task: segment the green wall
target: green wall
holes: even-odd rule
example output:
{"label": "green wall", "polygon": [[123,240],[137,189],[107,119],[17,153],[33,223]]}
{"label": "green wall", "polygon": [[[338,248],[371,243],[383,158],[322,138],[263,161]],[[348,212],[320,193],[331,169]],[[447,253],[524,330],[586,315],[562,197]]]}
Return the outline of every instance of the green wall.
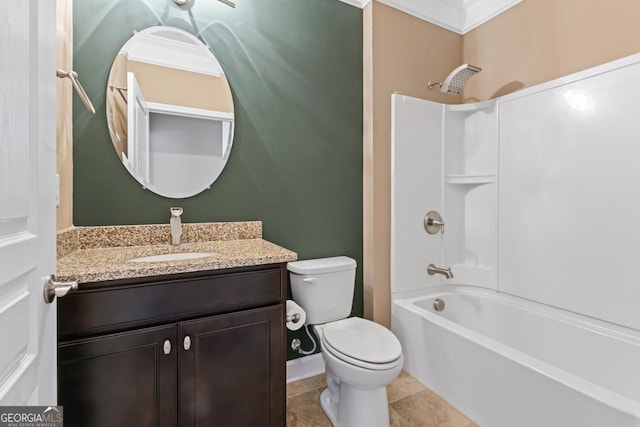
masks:
{"label": "green wall", "polygon": [[[79,226],[168,223],[170,205],[184,207],[183,221],[195,222],[261,220],[264,238],[298,253],[300,259],[346,255],[358,260],[358,269],[353,315],[362,315],[362,94],[362,11],[337,0],[237,0],[235,10],[215,0],[192,0],[191,7],[179,8],[170,0],[83,0],[74,2],[74,68],[96,108],[96,115],[89,114],[78,99],[74,96],[74,225]],[[211,47],[227,74],[234,97],[236,120],[234,144],[227,166],[211,189],[189,199],[171,200],[144,190],[120,163],[110,140],[105,117],[105,88],[111,64],[119,49],[135,31],[154,25],[171,25],[200,36]],[[301,337],[306,348],[310,344],[299,332],[287,338]]]}

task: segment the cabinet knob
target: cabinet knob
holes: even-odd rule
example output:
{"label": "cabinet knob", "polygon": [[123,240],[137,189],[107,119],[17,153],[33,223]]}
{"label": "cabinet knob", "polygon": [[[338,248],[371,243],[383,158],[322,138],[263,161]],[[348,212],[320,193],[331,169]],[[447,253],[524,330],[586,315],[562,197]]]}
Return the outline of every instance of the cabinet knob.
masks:
{"label": "cabinet knob", "polygon": [[189,336],[185,336],[183,343],[184,345],[184,349],[188,351],[190,349],[191,345],[191,340]]}
{"label": "cabinet knob", "polygon": [[170,340],[165,340],[163,346],[163,350],[165,355],[169,355],[171,351],[171,344]]}

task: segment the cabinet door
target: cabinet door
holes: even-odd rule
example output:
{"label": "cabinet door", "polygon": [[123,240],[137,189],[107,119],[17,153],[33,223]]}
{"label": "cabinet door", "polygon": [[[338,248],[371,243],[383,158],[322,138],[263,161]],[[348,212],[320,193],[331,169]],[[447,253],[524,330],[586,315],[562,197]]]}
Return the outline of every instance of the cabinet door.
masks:
{"label": "cabinet door", "polygon": [[58,386],[59,404],[64,406],[65,427],[108,427],[118,426],[155,427],[176,426],[176,360],[176,325],[172,325],[145,329],[59,344],[58,349]]}
{"label": "cabinet door", "polygon": [[[179,358],[179,426],[218,426],[233,427],[283,426],[285,418],[285,365],[283,319],[282,305],[268,307],[178,323],[178,338],[182,343]],[[191,345],[184,346],[185,338]]]}

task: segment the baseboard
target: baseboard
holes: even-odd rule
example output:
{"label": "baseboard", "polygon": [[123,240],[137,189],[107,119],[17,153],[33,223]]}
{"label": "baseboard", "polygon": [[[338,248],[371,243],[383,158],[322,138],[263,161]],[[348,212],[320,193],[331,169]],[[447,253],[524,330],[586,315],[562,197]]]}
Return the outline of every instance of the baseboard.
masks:
{"label": "baseboard", "polygon": [[287,383],[297,381],[323,373],[325,369],[324,361],[320,352],[315,354],[287,361],[286,370]]}

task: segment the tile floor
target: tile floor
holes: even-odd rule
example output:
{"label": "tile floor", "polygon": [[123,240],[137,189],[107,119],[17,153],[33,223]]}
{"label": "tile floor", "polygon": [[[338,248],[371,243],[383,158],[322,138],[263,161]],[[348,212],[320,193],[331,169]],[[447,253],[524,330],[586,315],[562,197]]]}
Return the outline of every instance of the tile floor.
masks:
{"label": "tile floor", "polygon": [[[448,403],[403,370],[396,380],[387,387],[391,427],[479,427],[475,423],[461,413]],[[326,387],[323,374],[292,383],[287,385],[287,412],[286,423],[287,427],[331,427],[332,425],[321,409],[319,399],[321,391]]]}

